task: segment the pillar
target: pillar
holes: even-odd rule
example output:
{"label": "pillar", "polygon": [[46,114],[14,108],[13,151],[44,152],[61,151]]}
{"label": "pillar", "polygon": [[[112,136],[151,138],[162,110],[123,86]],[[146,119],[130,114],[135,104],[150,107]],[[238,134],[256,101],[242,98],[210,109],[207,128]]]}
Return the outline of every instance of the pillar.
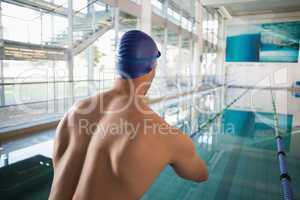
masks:
{"label": "pillar", "polygon": [[167,55],[168,37],[168,27],[167,14],[168,4],[168,0],[165,0],[163,3],[163,16],[165,21],[163,22],[165,23],[164,28],[163,42],[162,46],[161,55],[161,67],[162,77],[165,77],[167,74]]}
{"label": "pillar", "polygon": [[[88,84],[88,95],[91,95],[93,91],[94,81],[93,83],[94,77],[94,69],[95,61],[94,63],[95,57],[95,47],[92,45],[91,44],[88,48],[87,56],[88,62],[87,76]],[[93,0],[88,0],[88,4],[89,4],[87,11],[88,9],[88,16],[91,17],[91,24],[92,30],[90,31],[95,32],[96,30],[96,20],[94,4],[92,1]]]}
{"label": "pillar", "polygon": [[195,32],[197,37],[194,44],[194,48],[193,63],[192,67],[193,81],[193,88],[198,87],[202,80],[201,67],[201,58],[203,46],[202,31],[202,16],[203,8],[201,4],[200,0],[196,0],[195,3]]}
{"label": "pillar", "polygon": [[69,86],[68,84],[69,92],[69,98],[68,98],[70,101],[68,105],[69,107],[74,101],[74,72],[73,74],[74,68],[74,59],[72,51],[73,49],[73,0],[68,0],[68,43],[67,62],[68,76]]}
{"label": "pillar", "polygon": [[[3,84],[4,84],[4,70],[3,61],[1,57],[0,60],[0,85],[1,83],[0,88],[0,104],[1,106],[5,105],[5,88]],[[3,39],[2,41],[3,37],[3,32],[2,15],[2,5],[0,1],[0,48],[4,48]]]}
{"label": "pillar", "polygon": [[117,0],[115,0],[114,16],[114,22],[115,38],[115,47],[117,51],[119,39],[119,26],[120,16],[119,1]]}
{"label": "pillar", "polygon": [[217,64],[218,70],[218,77],[219,75],[218,83],[220,84],[224,84],[225,82],[225,72],[224,68],[225,56],[225,37],[224,20],[222,16],[219,16],[219,20],[218,38],[217,46],[218,52],[218,66]]}
{"label": "pillar", "polygon": [[[184,66],[181,64],[183,63],[182,58],[182,43],[183,45],[182,39],[183,41],[182,34],[182,29],[181,25],[182,19],[182,10],[180,10],[180,26],[178,32],[178,66],[180,67]],[[181,74],[182,72],[180,71],[179,73]]]}
{"label": "pillar", "polygon": [[[194,40],[192,71],[192,87],[193,89],[197,89],[199,87],[202,80],[201,67],[201,58],[203,45],[202,26],[202,6],[200,0],[196,0],[195,3],[195,22],[194,20],[195,26],[195,33],[197,37]],[[200,106],[199,108],[200,103],[200,99],[194,94],[192,100],[192,105],[193,105],[191,117],[192,121],[191,122],[191,132],[193,133],[198,130],[199,125],[201,124],[198,124],[198,119],[200,111]]]}
{"label": "pillar", "polygon": [[152,11],[151,0],[141,0],[141,14],[140,29],[145,32],[151,35],[151,23]]}

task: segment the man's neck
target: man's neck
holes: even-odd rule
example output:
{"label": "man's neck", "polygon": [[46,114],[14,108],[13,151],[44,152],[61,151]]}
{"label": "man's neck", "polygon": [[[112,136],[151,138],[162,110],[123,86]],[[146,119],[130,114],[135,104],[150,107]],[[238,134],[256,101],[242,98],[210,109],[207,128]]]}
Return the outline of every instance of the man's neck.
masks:
{"label": "man's neck", "polygon": [[135,79],[126,79],[118,78],[115,82],[114,88],[113,90],[117,91],[120,93],[130,96],[134,95],[135,96],[141,96],[139,97],[145,96],[146,91],[145,90],[143,86],[142,88],[142,84],[139,80]]}

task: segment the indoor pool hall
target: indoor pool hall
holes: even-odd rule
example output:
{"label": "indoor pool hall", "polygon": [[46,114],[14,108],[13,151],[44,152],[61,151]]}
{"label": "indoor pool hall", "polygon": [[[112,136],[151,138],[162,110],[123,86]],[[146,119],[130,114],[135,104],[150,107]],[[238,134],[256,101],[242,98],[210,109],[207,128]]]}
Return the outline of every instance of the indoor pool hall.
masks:
{"label": "indoor pool hall", "polygon": [[0,0],[0,200],[232,200],[300,200],[300,1],[288,0],[84,0]]}

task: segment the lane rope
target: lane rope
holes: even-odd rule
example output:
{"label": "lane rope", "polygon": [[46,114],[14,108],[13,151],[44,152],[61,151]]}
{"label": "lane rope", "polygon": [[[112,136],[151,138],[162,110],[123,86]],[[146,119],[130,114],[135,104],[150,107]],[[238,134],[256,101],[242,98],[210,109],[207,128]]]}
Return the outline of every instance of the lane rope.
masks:
{"label": "lane rope", "polygon": [[212,117],[208,119],[208,120],[201,124],[197,131],[191,134],[190,137],[193,138],[201,131],[199,130],[202,130],[212,123],[218,118],[230,107],[246,94],[250,89],[247,89],[243,92],[236,98],[230,103],[227,105],[219,112]]}
{"label": "lane rope", "polygon": [[286,158],[286,154],[284,150],[284,145],[282,135],[282,133],[279,128],[279,120],[276,105],[275,98],[273,94],[272,89],[271,92],[272,104],[273,112],[275,137],[277,146],[277,154],[279,165],[280,174],[280,178],[282,190],[282,199],[285,200],[293,200],[293,190],[291,182],[291,178],[288,173]]}

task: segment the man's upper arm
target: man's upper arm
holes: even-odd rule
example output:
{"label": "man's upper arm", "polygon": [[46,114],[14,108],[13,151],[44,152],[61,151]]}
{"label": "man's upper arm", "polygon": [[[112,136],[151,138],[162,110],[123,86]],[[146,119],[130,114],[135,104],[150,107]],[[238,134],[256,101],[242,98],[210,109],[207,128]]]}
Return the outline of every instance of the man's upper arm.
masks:
{"label": "man's upper arm", "polygon": [[180,134],[175,136],[175,143],[172,144],[173,154],[172,156],[171,165],[177,174],[183,178],[201,182],[207,180],[208,176],[208,173],[206,165],[204,161],[200,159],[195,150],[194,144],[193,143],[191,139],[187,136],[183,134]]}
{"label": "man's upper arm", "polygon": [[168,152],[170,159],[170,163],[178,175],[184,178],[196,181],[204,181],[208,179],[208,174],[206,166],[204,162],[200,159],[195,150],[194,144],[191,139],[179,130],[179,129],[172,127],[159,116],[155,113],[146,105],[142,108],[149,113],[143,116],[147,117],[145,118],[151,119],[152,124],[155,128],[154,132],[159,133],[159,135],[163,135],[164,137],[163,143],[166,144]]}
{"label": "man's upper arm", "polygon": [[206,166],[203,160],[200,159],[195,150],[194,144],[193,144],[192,140],[178,129],[170,126],[167,122],[165,122],[162,118],[155,114],[153,117],[154,123],[158,123],[163,126],[156,126],[159,127],[164,127],[157,130],[157,131],[166,136],[164,141],[168,146],[169,153],[170,157],[170,163],[178,175],[184,178],[196,181],[204,181],[208,179],[208,174]]}

